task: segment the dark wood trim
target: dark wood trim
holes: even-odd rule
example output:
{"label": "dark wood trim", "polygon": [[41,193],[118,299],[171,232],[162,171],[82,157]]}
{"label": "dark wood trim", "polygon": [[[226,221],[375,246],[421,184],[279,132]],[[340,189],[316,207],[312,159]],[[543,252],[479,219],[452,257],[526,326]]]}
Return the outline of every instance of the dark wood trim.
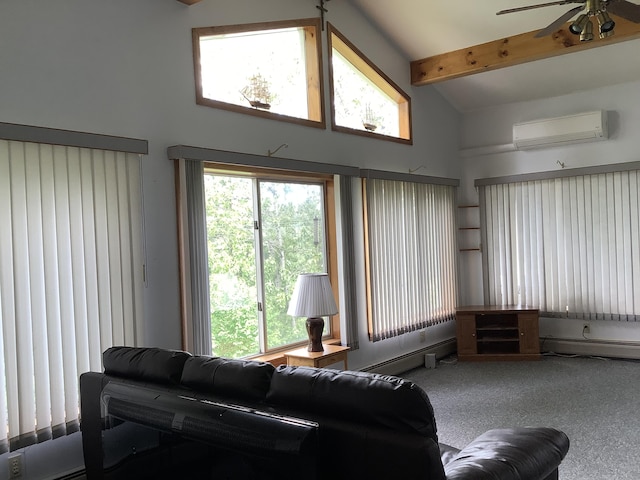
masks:
{"label": "dark wood trim", "polygon": [[[412,136],[411,103],[411,98],[390,78],[329,22],[326,27],[328,32],[329,78],[331,114],[331,126],[334,131],[395,142],[409,145],[413,145]],[[399,128],[400,136],[396,137],[342,126],[336,124],[333,72],[333,53],[334,44],[333,39],[334,35],[346,48],[344,52],[336,48],[351,64],[378,87],[397,102],[399,112]],[[379,76],[382,81],[377,83],[375,78],[371,78],[371,72]]]}
{"label": "dark wood trim", "polygon": [[[323,67],[322,60],[321,27],[320,20],[316,18],[306,18],[308,19],[291,20],[234,25],[192,28],[192,40],[196,104],[262,118],[286,122],[325,130],[326,124],[324,109],[324,91],[322,77]],[[288,28],[293,27],[303,28],[305,32],[305,53],[308,66],[307,73],[308,109],[309,115],[308,119],[296,117],[229,103],[204,97],[203,93],[200,44],[199,40],[200,36],[218,35],[232,33]],[[315,93],[314,98],[310,97]]]}

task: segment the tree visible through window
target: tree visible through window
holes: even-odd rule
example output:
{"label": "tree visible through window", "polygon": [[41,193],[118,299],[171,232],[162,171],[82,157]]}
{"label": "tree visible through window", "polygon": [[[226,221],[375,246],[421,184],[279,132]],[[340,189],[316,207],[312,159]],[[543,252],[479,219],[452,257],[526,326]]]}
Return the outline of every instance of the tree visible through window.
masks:
{"label": "tree visible through window", "polygon": [[307,337],[303,318],[294,318],[285,314],[298,274],[307,272],[327,272],[326,237],[323,183],[292,182],[230,176],[205,173],[205,186],[209,263],[210,300],[213,354],[228,357],[239,357],[262,353],[293,343],[304,341]]}

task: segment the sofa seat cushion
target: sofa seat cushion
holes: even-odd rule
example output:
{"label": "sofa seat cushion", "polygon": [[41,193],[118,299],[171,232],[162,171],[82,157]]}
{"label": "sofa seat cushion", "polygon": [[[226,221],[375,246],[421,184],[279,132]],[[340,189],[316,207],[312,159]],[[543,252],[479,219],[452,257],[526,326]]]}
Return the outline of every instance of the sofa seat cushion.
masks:
{"label": "sofa seat cushion", "polygon": [[428,437],[437,443],[436,426],[432,407],[427,396],[421,388],[409,381],[396,377],[362,372],[342,371],[305,367],[279,366],[274,372],[270,389],[267,396],[267,402],[275,406],[281,406],[318,415],[343,419],[348,421],[374,425],[402,432]]}
{"label": "sofa seat cushion", "polygon": [[103,354],[104,373],[110,375],[163,384],[178,384],[181,378],[184,362],[192,356],[188,352],[155,348],[145,348],[118,346],[107,349]]}
{"label": "sofa seat cushion", "polygon": [[265,362],[204,356],[195,356],[186,360],[181,379],[181,385],[198,391],[242,399],[247,399],[255,401],[264,401],[269,389],[274,369],[273,365]]}

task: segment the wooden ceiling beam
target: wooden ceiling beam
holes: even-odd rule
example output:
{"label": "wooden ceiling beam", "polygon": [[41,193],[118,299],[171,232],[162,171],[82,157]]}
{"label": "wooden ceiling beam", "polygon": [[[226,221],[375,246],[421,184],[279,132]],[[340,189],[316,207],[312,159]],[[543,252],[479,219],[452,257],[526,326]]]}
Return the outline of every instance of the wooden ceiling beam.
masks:
{"label": "wooden ceiling beam", "polygon": [[569,32],[570,21],[554,34],[539,38],[533,38],[537,31],[521,34],[411,62],[411,83],[415,86],[425,85],[533,61],[614,43],[640,38],[640,25],[610,14],[616,23],[613,36],[601,40],[594,31],[594,40],[587,42],[581,42],[578,36]]}

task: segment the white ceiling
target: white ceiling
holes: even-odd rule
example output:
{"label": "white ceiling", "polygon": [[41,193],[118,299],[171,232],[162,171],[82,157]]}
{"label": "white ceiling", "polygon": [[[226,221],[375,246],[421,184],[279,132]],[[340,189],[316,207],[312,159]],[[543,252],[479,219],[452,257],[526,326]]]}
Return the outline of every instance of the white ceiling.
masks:
{"label": "white ceiling", "polygon": [[[415,60],[492,41],[505,37],[542,29],[576,5],[554,6],[497,16],[496,12],[503,9],[541,3],[545,0],[392,0],[352,0],[405,54],[409,60]],[[459,111],[468,111],[508,103],[556,96],[597,87],[640,80],[640,40],[631,40],[524,64],[446,81],[434,85]],[[640,0],[629,0],[639,5]]]}

